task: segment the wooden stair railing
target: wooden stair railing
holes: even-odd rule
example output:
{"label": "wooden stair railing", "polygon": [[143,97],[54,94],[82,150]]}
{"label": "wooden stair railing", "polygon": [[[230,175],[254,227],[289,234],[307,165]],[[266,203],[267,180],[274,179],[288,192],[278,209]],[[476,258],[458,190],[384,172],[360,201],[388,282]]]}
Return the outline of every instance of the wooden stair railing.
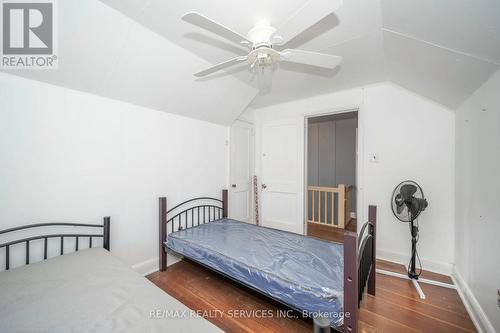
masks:
{"label": "wooden stair railing", "polygon": [[308,186],[306,201],[307,222],[319,224],[344,229],[351,217],[352,197],[352,193],[353,187],[340,184],[336,187],[330,187]]}

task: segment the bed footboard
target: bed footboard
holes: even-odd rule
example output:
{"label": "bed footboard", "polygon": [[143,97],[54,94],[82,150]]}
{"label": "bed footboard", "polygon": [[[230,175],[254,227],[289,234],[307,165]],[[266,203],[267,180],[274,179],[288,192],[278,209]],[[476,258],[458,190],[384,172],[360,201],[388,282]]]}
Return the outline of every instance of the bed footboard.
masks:
{"label": "bed footboard", "polygon": [[170,209],[167,209],[167,197],[159,197],[159,271],[165,271],[167,267],[167,255],[164,243],[167,239],[169,231],[174,232],[210,222],[227,217],[228,207],[228,192],[225,188],[222,192],[222,199],[207,197],[200,197],[184,201]]}
{"label": "bed footboard", "polygon": [[[344,235],[344,332],[358,332],[359,307],[365,288],[368,284],[368,293],[375,296],[376,262],[376,216],[377,206],[369,206],[368,213],[368,221],[362,227],[359,235],[353,232],[346,232]],[[369,231],[364,238],[365,231]]]}

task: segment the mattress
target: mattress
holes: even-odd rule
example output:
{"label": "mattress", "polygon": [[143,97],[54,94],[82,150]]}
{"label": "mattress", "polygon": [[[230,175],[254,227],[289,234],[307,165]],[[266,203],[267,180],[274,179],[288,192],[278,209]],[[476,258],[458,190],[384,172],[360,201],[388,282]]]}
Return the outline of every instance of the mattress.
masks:
{"label": "mattress", "polygon": [[244,284],[309,316],[321,315],[329,318],[333,327],[342,325],[343,295],[343,245],[274,229],[261,227],[229,219],[223,219],[169,234],[165,243],[168,248],[175,252],[226,275]]}
{"label": "mattress", "polygon": [[65,255],[0,273],[0,332],[14,333],[19,332],[48,332],[52,333],[83,332],[135,332],[140,333],[153,332],[223,332],[208,321],[202,318],[175,299],[167,294],[102,248],[94,248]]}

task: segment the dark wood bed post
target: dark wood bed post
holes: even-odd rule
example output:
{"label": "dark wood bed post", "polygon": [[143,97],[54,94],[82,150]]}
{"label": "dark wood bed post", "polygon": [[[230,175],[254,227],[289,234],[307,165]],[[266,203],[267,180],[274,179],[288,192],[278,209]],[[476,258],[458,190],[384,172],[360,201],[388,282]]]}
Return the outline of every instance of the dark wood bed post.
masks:
{"label": "dark wood bed post", "polygon": [[166,227],[167,221],[167,197],[160,197],[159,200],[159,271],[165,271],[167,267],[167,255],[163,247],[163,243],[166,239],[167,235]]}
{"label": "dark wood bed post", "polygon": [[103,222],[103,248],[109,251],[110,251],[110,217],[108,216],[109,217],[104,217]]}
{"label": "dark wood bed post", "polygon": [[358,314],[358,250],[357,233],[351,232],[346,232],[344,235],[344,332],[357,332]]}
{"label": "dark wood bed post", "polygon": [[223,188],[222,193],[223,218],[227,218],[228,216],[228,190]]}
{"label": "dark wood bed post", "polygon": [[368,221],[372,224],[371,233],[373,237],[372,250],[372,266],[369,277],[367,290],[369,294],[375,296],[376,290],[376,233],[376,228],[377,228],[376,224],[377,216],[376,218],[377,210],[377,206],[370,205],[368,209]]}
{"label": "dark wood bed post", "polygon": [[[371,254],[368,263],[370,264],[367,285],[368,293],[375,296],[376,276],[376,220],[377,206],[370,205],[368,211],[368,235],[365,237],[371,237],[371,242],[366,243],[362,242],[362,244],[371,244],[371,249],[367,249],[363,246],[360,254],[363,258],[358,258],[358,237],[357,233],[347,231],[344,235],[344,332],[357,332],[358,328],[360,296],[359,293],[362,293],[364,288],[366,276],[362,275],[363,282],[360,286],[358,279],[360,278],[358,274],[366,274],[359,271],[368,273],[366,266],[366,259],[365,255]],[[360,259],[363,267],[358,267],[358,260]],[[370,241],[370,238],[365,238],[364,240]]]}

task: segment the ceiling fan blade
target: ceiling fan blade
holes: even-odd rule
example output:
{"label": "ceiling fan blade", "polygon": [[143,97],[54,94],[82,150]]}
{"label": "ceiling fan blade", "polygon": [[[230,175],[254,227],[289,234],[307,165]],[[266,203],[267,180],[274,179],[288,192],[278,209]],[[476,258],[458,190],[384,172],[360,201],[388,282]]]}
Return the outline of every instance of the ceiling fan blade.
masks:
{"label": "ceiling fan blade", "polygon": [[238,44],[239,44],[243,41],[245,41],[251,45],[251,43],[246,37],[215,21],[197,12],[192,11],[183,15],[182,19],[187,22],[200,27],[211,32],[223,37]]}
{"label": "ceiling fan blade", "polygon": [[246,56],[240,56],[218,64],[202,71],[198,72],[194,74],[196,77],[203,77],[223,69],[237,64],[246,61],[248,57]]}
{"label": "ceiling fan blade", "polygon": [[292,39],[324,18],[332,13],[342,6],[344,0],[309,0],[283,23],[278,29],[274,36],[280,36],[282,40],[278,43],[281,45],[285,44]]}
{"label": "ceiling fan blade", "polygon": [[282,61],[290,62],[309,65],[314,66],[325,68],[332,69],[338,66],[342,59],[343,58],[339,56],[326,54],[308,51],[293,49],[287,49],[281,52],[282,57]]}

